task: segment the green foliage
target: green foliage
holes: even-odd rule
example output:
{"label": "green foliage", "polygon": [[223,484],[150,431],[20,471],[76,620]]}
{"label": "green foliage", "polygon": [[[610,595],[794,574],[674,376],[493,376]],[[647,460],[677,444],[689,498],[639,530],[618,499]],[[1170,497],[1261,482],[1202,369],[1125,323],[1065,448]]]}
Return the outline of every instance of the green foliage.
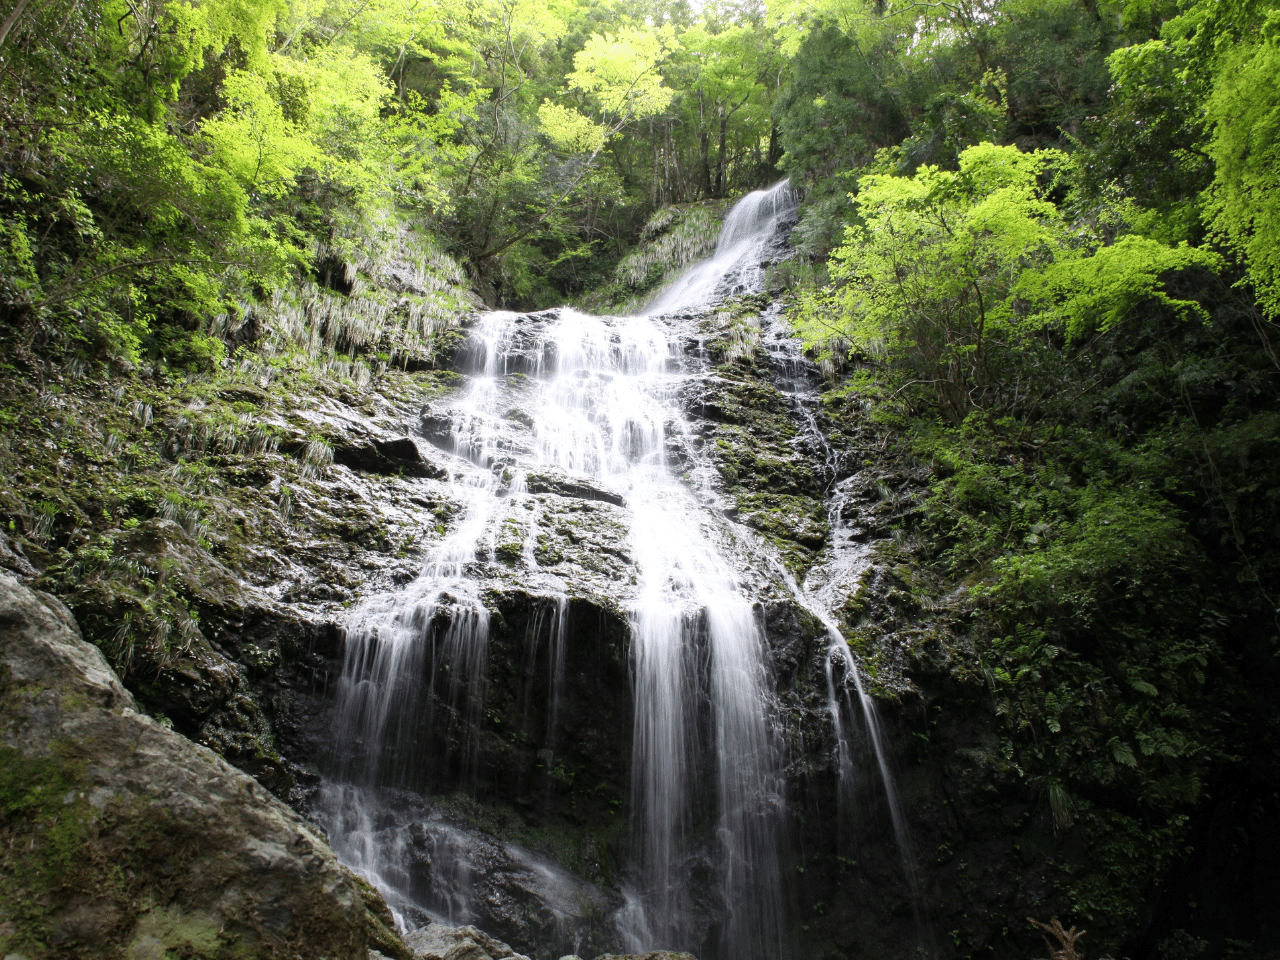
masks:
{"label": "green foliage", "polygon": [[[3,75],[6,125],[14,125],[18,157],[3,185],[3,306],[22,347],[72,343],[87,354],[132,366],[161,359],[204,371],[220,360],[218,319],[293,282],[335,234],[372,228],[391,213],[417,217],[446,198],[437,159],[448,159],[460,112],[477,101],[440,89],[438,104],[393,101],[394,89],[381,63],[346,37],[297,39],[309,13],[274,4],[158,4],[145,9],[104,2],[41,5],[17,21],[5,44],[9,60]],[[293,44],[280,43],[278,28],[294,31]],[[105,21],[121,29],[97,29]]]}
{"label": "green foliage", "polygon": [[1280,78],[1280,9],[1267,10],[1256,41],[1242,44],[1224,54],[1204,112],[1214,131],[1207,150],[1215,165],[1215,177],[1206,199],[1211,226],[1248,266],[1250,280],[1257,288],[1262,305],[1274,317],[1280,317]]}
{"label": "green foliage", "polygon": [[1064,856],[1063,895],[1072,912],[1112,939],[1143,922],[1138,907],[1150,878],[1169,870],[1186,851],[1190,819],[1226,756],[1229,739],[1211,677],[1230,673],[1225,611],[1211,586],[1205,546],[1179,503],[1184,492],[1176,463],[1186,452],[1157,436],[1135,449],[1083,424],[1043,447],[1037,460],[1023,459],[1001,431],[970,422],[961,433],[916,425],[915,448],[939,466],[921,529],[935,554],[932,565],[966,584],[974,612],[974,637],[1002,733],[998,763],[1003,775],[1038,797],[1057,834],[1088,851],[1080,858]]}
{"label": "green foliage", "polygon": [[[286,393],[344,396],[435,359],[476,287],[493,306],[541,305],[596,288],[582,303],[624,305],[711,248],[722,201],[788,173],[807,196],[794,239],[801,256],[770,275],[803,290],[797,322],[826,370],[854,369],[848,384],[938,472],[918,527],[933,573],[955,585],[1000,718],[1000,772],[1046,808],[1059,835],[1087,851],[1062,866],[1072,909],[1114,929],[1136,929],[1145,880],[1172,870],[1240,733],[1223,698],[1273,669],[1280,413],[1275,409],[1280,276],[1279,21],[1273,0],[1007,0],[991,5],[779,0],[768,8],[510,0],[302,0],[129,3],[118,0],[50,0],[18,7],[0,40],[0,118],[7,161],[0,187],[0,338],[10,358],[0,455],[11,483],[0,494],[12,534],[77,604],[91,632],[122,668],[170,664],[199,631],[194,589],[176,569],[138,562],[133,540],[173,520],[202,551],[234,542],[220,478],[252,486],[259,459],[278,458],[289,482],[253,506],[264,525],[299,522],[294,497],[328,470],[334,453],[322,435],[264,424],[262,408]],[[821,540],[820,482],[781,435],[714,454],[744,511],[802,570]],[[761,332],[729,312],[710,348],[724,362],[749,359]],[[125,400],[68,398],[61,385],[114,364]],[[739,396],[735,405],[762,410],[777,398]]]}
{"label": "green foliage", "polygon": [[1001,738],[994,762],[998,778],[1038,805],[1059,841],[1051,854],[1063,910],[1088,921],[1106,950],[1129,950],[1156,888],[1211,857],[1204,827],[1234,789],[1265,807],[1275,768],[1252,750],[1253,729],[1274,730],[1276,712],[1256,699],[1275,682],[1278,505],[1276,250],[1276,5],[1269,1],[1105,4],[1014,1],[982,9],[828,1],[771,7],[786,51],[801,51],[778,105],[785,166],[810,187],[797,234],[802,252],[825,261],[798,299],[792,318],[828,372],[850,371],[840,390],[870,401],[881,428],[898,432],[936,474],[924,511],[899,532],[946,587],[986,679]]}
{"label": "green foliage", "polygon": [[574,57],[574,70],[567,78],[570,87],[588,94],[604,116],[606,126],[615,126],[623,120],[642,119],[660,113],[670,102],[675,93],[665,86],[657,69],[659,62],[678,46],[670,29],[659,31],[630,28],[615,34],[593,35]]}
{"label": "green foliage", "polygon": [[192,4],[181,0],[138,7],[115,0],[52,0],[18,8],[4,38],[0,94],[10,165],[1,198],[0,297],[22,350],[75,347],[89,358],[139,367],[167,353],[208,354],[175,348],[172,330],[222,337],[217,321],[323,270],[336,245],[394,222],[440,237],[492,303],[558,298],[605,274],[657,205],[762,185],[774,176],[769,107],[782,64],[757,12],[724,8],[652,22],[649,12],[627,4],[446,1],[428,8],[402,0]]}
{"label": "green foliage", "polygon": [[[790,72],[790,81],[777,101],[779,140],[784,152],[780,162],[797,183],[802,181],[810,188],[807,206],[800,228],[801,235],[818,234],[805,242],[805,249],[824,256],[838,243],[849,209],[847,172],[870,163],[879,150],[899,144],[911,131],[893,89],[884,84],[875,58],[833,25],[822,25],[808,34]],[[815,215],[827,221],[816,231]]]}
{"label": "green foliage", "polygon": [[1105,192],[1108,183],[1118,186],[1129,200],[1151,212],[1143,231],[1168,242],[1200,239],[1199,195],[1211,180],[1213,167],[1203,149],[1205,130],[1198,86],[1187,74],[1187,53],[1160,41],[1149,41],[1116,50],[1107,60],[1114,86],[1106,116],[1094,118],[1085,124],[1089,146],[1079,157],[1083,179],[1094,193]]}
{"label": "green foliage", "polygon": [[[132,678],[140,668],[156,676],[189,652],[199,633],[199,615],[191,606],[189,585],[184,584],[172,561],[147,559],[131,549],[117,552],[117,535],[107,534],[81,548],[48,571],[47,582],[65,596],[88,635],[95,637],[119,675]],[[160,515],[185,515],[184,498],[173,491],[162,498],[156,512]]]}
{"label": "green foliage", "polygon": [[867,164],[877,148],[900,147],[900,159],[908,170],[926,162],[953,169],[960,152],[983,141],[1016,142],[1024,148],[1068,145],[1108,92],[1106,53],[1124,41],[1107,24],[1118,22],[1122,3],[1081,3],[1070,0],[1012,0],[979,8],[965,4],[928,6],[875,3],[864,0],[823,0],[817,4],[787,1],[769,6],[786,51],[796,56],[789,84],[779,99],[778,129],[787,151],[783,166],[822,196],[832,188],[831,174]]}
{"label": "green foliage", "polygon": [[1070,338],[1078,338],[1098,330],[1105,330],[1134,316],[1140,308],[1157,303],[1186,318],[1205,319],[1205,311],[1195,300],[1175,298],[1166,291],[1167,278],[1174,274],[1199,268],[1211,271],[1222,267],[1222,258],[1212,252],[1189,247],[1185,243],[1173,248],[1150,238],[1129,235],[1095,250],[1092,256],[1060,257],[1042,270],[1024,272],[1014,291],[1061,326]]}
{"label": "green foliage", "polygon": [[[860,222],[846,229],[845,243],[833,253],[829,266],[835,289],[810,295],[801,317],[801,331],[810,345],[843,344],[882,363],[890,385],[917,395],[930,394],[943,414],[958,424],[974,410],[1012,412],[996,386],[1008,373],[1011,355],[1049,331],[1076,340],[1124,321],[1152,301],[1195,316],[1199,308],[1192,301],[1171,296],[1165,286],[1171,274],[1196,268],[1214,269],[1222,263],[1216,255],[1184,246],[1170,248],[1148,237],[1124,236],[1113,242],[1095,224],[1070,222],[1066,211],[1050,199],[1057,184],[1052,174],[1069,164],[1064,154],[983,144],[964,150],[954,173],[927,165],[910,177],[878,172],[863,175],[853,199]],[[1122,206],[1103,219],[1103,226],[1124,225]]]}

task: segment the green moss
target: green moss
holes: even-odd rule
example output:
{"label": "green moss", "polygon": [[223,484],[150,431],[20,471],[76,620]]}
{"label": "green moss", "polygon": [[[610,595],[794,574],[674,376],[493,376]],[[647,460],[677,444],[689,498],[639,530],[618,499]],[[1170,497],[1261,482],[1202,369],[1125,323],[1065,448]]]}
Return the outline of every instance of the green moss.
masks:
{"label": "green moss", "polygon": [[825,543],[829,532],[824,503],[814,498],[780,494],[739,492],[734,495],[741,511],[742,521],[753,528],[774,538],[790,541],[812,550],[820,549]]}
{"label": "green moss", "polygon": [[869,611],[869,604],[872,593],[871,584],[864,579],[855,591],[847,597],[837,612],[838,617],[848,625],[857,624]]}
{"label": "green moss", "polygon": [[749,427],[726,424],[717,427],[715,444],[712,453],[716,466],[729,487],[742,487],[750,491],[763,491],[800,496],[818,496],[822,493],[823,484],[814,464],[798,455],[784,444],[771,445],[766,437],[758,436],[753,425]]}
{"label": "green moss", "polygon": [[127,949],[129,957],[212,957],[218,955],[224,946],[217,919],[206,912],[185,912],[177,905],[157,907],[139,916]]}
{"label": "green moss", "polygon": [[0,747],[0,932],[0,954],[16,953],[34,960],[124,955],[195,960],[225,960],[256,955],[246,944],[221,932],[225,922],[203,912],[186,912],[175,899],[198,860],[217,857],[217,840],[194,828],[114,799],[89,796],[84,762],[69,758],[77,748],[55,742],[50,757],[30,757],[8,747]]}
{"label": "green moss", "polygon": [[559,542],[547,533],[543,533],[538,538],[535,550],[535,558],[541,566],[553,566],[559,563],[565,558]]}
{"label": "green moss", "polygon": [[80,787],[83,782],[83,765],[56,755],[31,758],[11,748],[0,746],[0,859],[0,903],[5,904],[6,923],[0,924],[0,951],[33,957],[49,957],[49,919],[76,892],[91,892],[100,899],[126,899],[122,878],[115,865],[98,862],[90,855],[89,846],[94,833],[94,812]]}
{"label": "green moss", "polygon": [[500,561],[509,564],[516,564],[521,560],[523,552],[524,533],[519,524],[514,518],[507,518],[503,523],[500,531],[495,549],[495,554]]}
{"label": "green moss", "polygon": [[[7,832],[27,834],[31,839],[24,850],[18,845],[23,864],[24,885],[35,893],[59,887],[68,876],[82,866],[83,849],[88,835],[89,808],[85,795],[77,790],[83,775],[83,765],[57,757],[29,758],[9,746],[0,746],[0,820]],[[10,845],[9,857],[14,856],[14,845]]]}

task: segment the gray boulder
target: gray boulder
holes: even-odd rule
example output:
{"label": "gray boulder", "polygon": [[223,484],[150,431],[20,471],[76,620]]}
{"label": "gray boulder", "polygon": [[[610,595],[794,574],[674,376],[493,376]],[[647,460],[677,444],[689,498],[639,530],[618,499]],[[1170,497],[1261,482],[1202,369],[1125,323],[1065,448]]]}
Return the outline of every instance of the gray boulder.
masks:
{"label": "gray boulder", "polygon": [[433,923],[405,935],[404,942],[416,960],[530,960],[501,942],[472,926],[453,927],[438,923]]}
{"label": "gray boulder", "polygon": [[27,588],[0,572],[0,954],[36,960],[55,957],[210,958],[228,956],[365,960],[371,947],[391,956],[407,957],[402,944],[386,926],[385,905],[338,863],[322,836],[257,783],[214,754],[141,713],[98,649],[82,640],[70,612],[54,598]]}

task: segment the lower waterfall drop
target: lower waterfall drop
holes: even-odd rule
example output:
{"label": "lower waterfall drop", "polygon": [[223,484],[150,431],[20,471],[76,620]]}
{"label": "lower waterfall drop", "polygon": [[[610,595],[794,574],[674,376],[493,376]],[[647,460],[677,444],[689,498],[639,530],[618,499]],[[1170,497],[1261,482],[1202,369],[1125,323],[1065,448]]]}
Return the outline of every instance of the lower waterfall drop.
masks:
{"label": "lower waterfall drop", "polygon": [[[827,694],[827,708],[836,740],[838,829],[842,834],[857,817],[855,796],[858,786],[858,774],[866,768],[866,757],[855,755],[856,722],[860,717],[865,750],[874,764],[896,842],[922,949],[926,955],[936,955],[917,878],[915,856],[876,704],[867,691],[859,665],[831,612],[857,593],[870,564],[871,547],[857,539],[843,515],[847,494],[837,482],[828,495],[829,552],[823,562],[813,565],[803,583],[789,582],[793,595],[825,628],[828,642],[823,662]],[[818,403],[818,396],[804,374],[805,361],[799,340],[774,313],[769,315],[766,350],[784,388],[822,452],[833,481],[839,474],[837,456],[823,436],[809,405]],[[836,844],[847,855],[845,838],[841,835]]]}

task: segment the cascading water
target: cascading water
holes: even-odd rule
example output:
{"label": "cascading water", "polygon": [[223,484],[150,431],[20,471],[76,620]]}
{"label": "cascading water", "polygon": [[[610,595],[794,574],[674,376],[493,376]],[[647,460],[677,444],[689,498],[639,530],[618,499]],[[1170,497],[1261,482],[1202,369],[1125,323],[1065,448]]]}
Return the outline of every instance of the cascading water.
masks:
{"label": "cascading water", "polygon": [[[481,355],[480,373],[460,404],[453,432],[456,451],[469,462],[452,479],[465,507],[450,533],[430,553],[421,575],[402,591],[368,597],[353,610],[345,627],[345,655],[335,710],[336,724],[330,774],[316,801],[317,816],[329,834],[338,857],[379,886],[398,919],[405,923],[417,906],[413,882],[404,868],[405,831],[387,822],[381,789],[418,787],[424,762],[457,768],[456,781],[466,783],[475,774],[475,742],[483,700],[490,615],[467,574],[497,507],[498,478],[487,468],[494,458],[494,434],[484,426],[514,315],[490,313],[477,326],[472,339]],[[450,920],[466,919],[467,871],[460,840],[445,829],[434,830],[432,843],[447,850],[443,859],[458,865],[443,897],[438,893],[426,908]],[[432,724],[439,708],[447,732],[443,740],[456,748],[431,758],[421,757],[414,734],[422,709]]]}
{"label": "cascading water", "polygon": [[[515,314],[489,313],[471,331],[475,373],[467,392],[453,404],[447,444],[458,457],[451,488],[464,507],[416,580],[403,590],[369,598],[353,610],[346,626],[346,653],[337,702],[334,759],[316,807],[340,857],[380,886],[403,924],[415,924],[429,917],[470,921],[467,845],[444,824],[411,824],[385,814],[386,797],[429,781],[467,788],[475,776],[475,747],[485,703],[490,614],[473,568],[495,552],[499,527],[519,521],[524,530],[519,558],[529,582],[541,584],[542,612],[530,627],[530,662],[544,633],[550,643],[545,751],[554,755],[559,691],[563,682],[569,602],[563,584],[541,574],[536,551],[541,514],[527,491],[526,477],[546,466],[586,478],[625,505],[637,584],[628,606],[634,710],[630,801],[632,868],[614,922],[619,942],[634,950],[690,949],[727,960],[779,959],[792,953],[784,863],[787,830],[780,744],[768,650],[757,609],[720,544],[745,535],[712,509],[708,492],[681,483],[668,462],[667,441],[687,429],[679,406],[680,357],[664,316],[695,312],[730,294],[759,290],[778,229],[793,213],[796,199],[786,182],[745,197],[726,218],[715,256],[691,268],[657,296],[644,316],[601,318],[566,309],[542,315],[526,331]],[[532,442],[522,446],[503,439],[501,377],[517,369],[531,380]],[[416,891],[406,866],[406,831],[428,829],[437,877],[428,896]],[[424,715],[443,735],[444,749],[424,757],[410,735]],[[843,730],[838,703],[832,717]]]}
{"label": "cascading water", "polygon": [[[839,823],[842,829],[855,819],[855,800],[861,768],[855,756],[856,719],[861,718],[863,733],[876,767],[898,849],[923,949],[931,955],[930,935],[917,880],[915,858],[875,702],[866,689],[859,666],[831,612],[856,595],[871,564],[871,545],[858,540],[844,516],[848,498],[847,481],[835,482],[828,492],[829,544],[823,560],[812,567],[803,583],[797,583],[784,573],[797,600],[820,620],[827,632],[828,644],[824,662],[828,710],[837,741]],[[832,481],[839,475],[838,459],[819,428],[811,408],[818,401],[812,382],[813,365],[806,361],[796,335],[772,312],[763,319],[767,339],[765,345],[779,382],[803,420],[814,443],[821,450]]]}
{"label": "cascading water", "polygon": [[760,256],[774,233],[778,223],[794,215],[798,197],[785,179],[769,189],[750,193],[735,205],[725,218],[714,256],[692,266],[660,292],[646,310],[649,315],[675,314],[704,308],[728,295],[758,291],[763,285],[764,267]]}

